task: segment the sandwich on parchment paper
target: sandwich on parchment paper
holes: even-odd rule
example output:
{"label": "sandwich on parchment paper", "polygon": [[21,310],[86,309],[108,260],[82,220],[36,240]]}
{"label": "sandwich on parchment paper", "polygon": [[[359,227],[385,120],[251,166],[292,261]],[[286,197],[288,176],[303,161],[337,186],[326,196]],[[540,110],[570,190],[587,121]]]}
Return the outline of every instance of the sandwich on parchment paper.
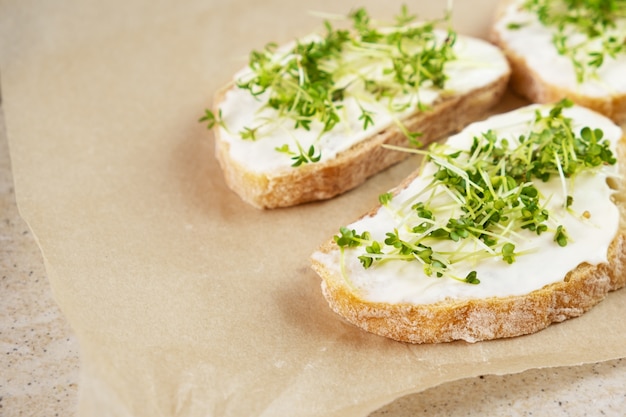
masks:
{"label": "sandwich on parchment paper", "polygon": [[[395,22],[384,24],[373,20],[364,9],[358,9],[342,19],[326,19],[324,31],[282,46],[272,44],[251,53],[248,67],[236,74],[232,83],[217,93],[213,107],[201,120],[214,127],[216,153],[227,183],[244,201],[258,208],[285,207],[334,197],[357,186],[376,173],[405,158],[405,154],[384,149],[381,144],[406,145],[423,145],[445,136],[484,116],[489,108],[498,102],[506,89],[510,71],[507,61],[499,49],[484,41],[457,34],[449,25],[449,15],[439,21],[420,22],[403,7]],[[350,28],[336,28],[347,20]]]}
{"label": "sandwich on parchment paper", "polygon": [[353,223],[345,226],[311,256],[312,266],[322,279],[322,291],[332,309],[351,323],[370,332],[401,341],[416,343],[433,343],[463,340],[470,342],[529,334],[561,321],[581,315],[604,298],[608,292],[624,287],[626,279],[626,167],[626,139],[621,129],[608,118],[564,99],[555,105],[531,105],[472,124],[442,144],[434,144],[424,153],[423,166],[393,191],[380,196],[380,205]]}

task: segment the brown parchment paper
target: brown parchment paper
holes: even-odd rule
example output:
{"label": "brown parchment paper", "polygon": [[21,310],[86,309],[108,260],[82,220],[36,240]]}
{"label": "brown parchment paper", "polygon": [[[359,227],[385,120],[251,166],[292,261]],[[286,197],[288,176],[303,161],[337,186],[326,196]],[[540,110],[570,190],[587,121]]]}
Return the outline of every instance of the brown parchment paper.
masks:
{"label": "brown parchment paper", "polygon": [[[249,51],[271,41],[283,42],[321,27],[320,20],[308,13],[312,10],[342,14],[357,6],[367,6],[372,16],[389,18],[400,9],[401,1],[346,1],[246,0],[234,1],[84,0],[78,1],[0,0],[0,71],[3,103],[19,208],[39,242],[53,293],[80,341],[82,368],[79,407],[80,416],[363,416],[400,396],[449,381],[475,375],[516,373],[531,368],[596,362],[626,356],[626,291],[616,292],[586,315],[530,336],[490,342],[411,346],[367,334],[344,323],[328,309],[319,289],[319,280],[309,268],[308,255],[341,226],[375,205],[377,195],[391,188],[415,167],[410,160],[380,174],[361,187],[334,200],[288,209],[261,212],[246,205],[227,189],[213,155],[212,134],[197,122],[216,89],[244,64]],[[496,1],[456,0],[454,22],[460,32],[484,37]],[[440,17],[444,2],[417,1],[409,5],[424,18]],[[524,104],[510,95],[496,112]]]}

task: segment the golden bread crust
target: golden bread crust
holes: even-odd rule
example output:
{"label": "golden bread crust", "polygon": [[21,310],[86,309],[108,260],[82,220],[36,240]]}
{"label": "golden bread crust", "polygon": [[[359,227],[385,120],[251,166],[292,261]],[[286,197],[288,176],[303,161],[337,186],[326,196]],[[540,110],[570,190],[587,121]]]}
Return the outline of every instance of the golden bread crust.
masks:
{"label": "golden bread crust", "polygon": [[[596,111],[610,118],[615,122],[619,124],[626,122],[626,94],[616,94],[597,97],[590,96],[549,83],[543,79],[542,74],[531,68],[528,64],[526,58],[513,51],[495,28],[495,23],[491,28],[489,39],[503,51],[508,60],[512,71],[510,81],[511,90],[534,103],[551,103],[556,102],[566,97],[578,104]],[[500,3],[495,15],[494,23],[500,19],[506,6],[510,4],[512,0],[505,0]]]}
{"label": "golden bread crust", "polygon": [[[464,300],[449,300],[425,305],[381,303],[364,300],[355,295],[341,275],[332,273],[320,262],[312,258],[312,268],[322,279],[322,292],[332,309],[349,322],[372,333],[400,341],[414,343],[437,343],[463,340],[470,342],[518,336],[533,333],[548,327],[552,323],[560,322],[581,315],[605,298],[608,293],[626,286],[626,181],[624,177],[626,161],[626,136],[620,140],[618,151],[621,177],[611,182],[611,186],[617,190],[613,197],[620,211],[619,229],[608,250],[608,262],[597,265],[582,263],[566,275],[563,280],[543,287],[525,295]],[[330,239],[319,248],[320,252],[327,253],[339,249],[334,241]],[[401,187],[407,184],[406,180]]]}
{"label": "golden bread crust", "polygon": [[[409,154],[381,148],[382,144],[406,146],[409,142],[398,127],[392,126],[340,153],[332,160],[319,163],[303,165],[295,169],[287,169],[271,175],[253,173],[231,158],[229,151],[229,144],[221,138],[219,128],[214,129],[215,135],[216,156],[224,173],[226,183],[246,202],[256,207],[265,209],[292,206],[308,202],[332,198],[361,184],[369,177],[406,158]],[[417,113],[404,120],[404,124],[409,130],[422,132],[421,141],[426,144],[459,130],[467,124],[484,116],[490,108],[500,101],[506,90],[509,77],[508,72],[494,82],[468,94],[448,96],[437,101],[429,111]],[[224,89],[216,95],[214,108],[218,107],[225,94]]]}

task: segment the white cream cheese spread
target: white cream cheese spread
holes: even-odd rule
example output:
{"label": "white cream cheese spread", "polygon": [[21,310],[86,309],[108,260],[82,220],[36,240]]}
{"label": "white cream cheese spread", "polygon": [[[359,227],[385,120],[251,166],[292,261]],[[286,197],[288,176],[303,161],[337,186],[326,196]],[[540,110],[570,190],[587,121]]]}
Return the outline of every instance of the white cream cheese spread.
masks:
{"label": "white cream cheese spread", "polygon": [[[362,299],[374,302],[428,304],[450,299],[459,300],[522,295],[562,280],[567,273],[582,263],[598,264],[607,261],[607,250],[619,227],[619,211],[612,199],[613,189],[607,184],[607,178],[618,175],[618,165],[604,165],[595,170],[582,172],[564,182],[560,176],[552,176],[549,181],[533,180],[542,197],[542,204],[550,213],[549,227],[553,228],[560,223],[567,231],[570,240],[563,248],[554,241],[554,234],[546,232],[539,235],[528,230],[513,231],[518,255],[513,263],[509,264],[498,255],[481,259],[470,258],[454,263],[452,273],[463,278],[471,271],[476,271],[480,283],[475,285],[446,277],[427,276],[420,262],[394,261],[382,262],[365,269],[357,257],[365,253],[364,247],[346,248],[343,257],[339,248],[328,253],[316,252],[311,257],[321,263],[333,274],[344,277],[346,281]],[[415,196],[429,184],[436,169],[432,162],[428,162],[416,178],[376,212],[346,226],[359,232],[368,231],[374,240],[384,240],[386,232],[397,229],[402,236],[404,211],[415,202]],[[526,134],[534,123],[536,109],[548,112],[549,106],[533,105],[474,123],[445,142],[450,149],[470,149],[473,138],[491,130],[500,138],[508,140],[513,148],[520,136]],[[621,129],[606,118],[582,107],[576,106],[562,110],[565,116],[572,119],[572,131],[580,134],[582,128],[601,129],[613,153],[622,135]],[[435,203],[448,207],[451,213],[459,210],[452,199],[443,195]],[[568,195],[574,198],[568,210],[564,204]],[[456,250],[452,242],[438,250]]]}
{"label": "white cream cheese spread", "polygon": [[[361,90],[344,98],[340,112],[342,120],[331,130],[322,134],[323,125],[318,122],[311,123],[310,130],[294,128],[293,120],[281,120],[276,110],[266,107],[267,92],[257,97],[253,96],[246,90],[234,86],[228,90],[219,106],[221,116],[220,137],[228,144],[231,157],[252,172],[271,174],[290,169],[293,162],[289,155],[278,152],[277,148],[287,145],[293,150],[300,148],[306,150],[313,144],[321,156],[320,162],[329,160],[348,148],[382,130],[416,110],[419,101],[424,105],[430,105],[443,96],[464,94],[494,82],[509,73],[508,63],[499,49],[484,41],[459,35],[453,47],[456,58],[445,64],[446,83],[443,90],[429,85],[420,88],[418,95],[399,95],[394,98],[395,103],[411,102],[409,108],[398,112],[391,111],[388,102],[376,101]],[[240,134],[244,129],[256,126],[263,120],[272,120],[271,126],[258,140],[243,140]],[[389,65],[374,59],[362,66],[360,73],[374,78],[385,71]],[[372,115],[373,123],[365,129],[360,118],[362,107]],[[237,76],[235,81],[249,77],[249,69],[244,69]],[[363,76],[348,74],[338,82],[348,84],[351,78]],[[444,42],[447,35],[446,31],[436,31],[437,36]]]}
{"label": "white cream cheese spread", "polygon": [[[583,82],[578,82],[576,72],[570,58],[566,56],[559,54],[553,42],[555,33],[553,28],[543,25],[538,19],[536,15],[526,10],[522,6],[527,0],[515,0],[508,4],[495,24],[494,29],[510,51],[524,59],[529,67],[541,78],[547,83],[585,95],[592,97],[597,97],[626,94],[626,50],[611,57],[609,53],[604,57],[603,62],[594,75],[586,78]],[[571,32],[570,36],[573,44],[581,44],[581,53],[589,53],[602,48],[601,41],[595,39],[590,42],[583,34]],[[604,40],[614,34],[616,39],[626,39],[626,18],[616,19],[615,26],[605,31]],[[556,1],[551,6],[556,7]]]}

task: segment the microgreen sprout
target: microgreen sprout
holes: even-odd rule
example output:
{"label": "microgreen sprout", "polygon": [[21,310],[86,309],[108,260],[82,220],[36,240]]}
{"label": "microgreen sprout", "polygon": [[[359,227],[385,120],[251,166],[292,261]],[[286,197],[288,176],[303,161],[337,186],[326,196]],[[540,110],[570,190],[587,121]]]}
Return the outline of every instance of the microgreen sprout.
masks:
{"label": "microgreen sprout", "polygon": [[559,225],[556,232],[554,237],[554,241],[558,243],[559,246],[564,247],[567,245],[568,240],[568,236],[563,226]]}
{"label": "microgreen sprout", "polygon": [[374,118],[373,120],[374,113],[365,109],[361,106],[360,105],[361,114],[358,119],[363,121],[363,130],[367,130],[368,127],[374,125]]}
{"label": "microgreen sprout", "polygon": [[387,205],[393,198],[393,193],[389,192],[379,195],[379,201],[382,206]]}
{"label": "microgreen sprout", "polygon": [[209,110],[210,109],[205,109],[205,113],[198,121],[198,122],[207,124],[207,128],[209,129],[213,128],[216,124],[221,124],[223,123],[222,119],[222,115],[221,108],[218,112],[218,115],[216,116],[213,111]]}
{"label": "microgreen sprout", "polygon": [[503,245],[501,251],[503,260],[509,264],[512,264],[515,260],[515,245],[509,242]]}
{"label": "microgreen sprout", "polygon": [[475,285],[480,283],[480,281],[477,277],[477,273],[474,269],[474,271],[469,272],[464,281],[468,283],[473,284]]}
{"label": "microgreen sprout", "polygon": [[334,237],[335,242],[341,247],[357,247],[364,243],[368,243],[370,238],[369,233],[365,232],[360,235],[353,229],[349,229],[343,226],[340,230],[341,235]]}
{"label": "microgreen sprout", "polygon": [[[527,0],[523,4],[523,8],[535,14],[543,25],[555,29],[552,41],[558,53],[568,58],[572,64],[579,83],[583,82],[597,74],[597,70],[610,58],[615,58],[619,55],[626,53],[626,32],[622,24],[621,29],[617,22],[626,19],[626,0]],[[521,28],[524,24],[514,22],[508,25],[508,29],[515,30]]]}
{"label": "microgreen sprout", "polygon": [[254,128],[244,127],[244,129],[240,132],[239,132],[241,139],[255,141],[257,138],[258,127]]}
{"label": "microgreen sprout", "polygon": [[293,162],[291,166],[295,167],[299,166],[305,163],[313,162],[317,162],[321,159],[321,154],[319,153],[316,154],[317,151],[314,145],[312,145],[305,151],[299,143],[296,143],[298,151],[295,152],[290,149],[289,145],[285,144],[279,147],[274,148],[276,151],[290,156]]}
{"label": "microgreen sprout", "polygon": [[[585,127],[577,133],[572,127],[572,120],[563,115],[563,110],[573,104],[568,100],[563,100],[544,112],[538,111],[526,131],[513,143],[510,138],[502,138],[494,131],[490,130],[475,136],[468,150],[451,149],[445,144],[432,144],[428,151],[408,150],[412,152],[425,152],[425,159],[435,167],[427,185],[418,193],[405,202],[395,204],[391,193],[381,194],[379,202],[399,220],[393,231],[388,231],[383,239],[375,241],[367,231],[359,235],[356,231],[343,228],[335,240],[340,249],[365,247],[365,252],[358,255],[363,268],[369,268],[378,263],[402,260],[419,262],[427,276],[445,276],[474,285],[481,282],[474,270],[463,279],[455,275],[454,264],[463,260],[477,261],[487,257],[497,257],[509,265],[532,250],[517,251],[517,243],[552,230],[554,234],[554,242],[561,247],[566,246],[570,239],[564,228],[546,207],[547,196],[543,196],[536,184],[554,178],[569,179],[585,171],[594,170],[601,166],[615,164],[616,160],[601,130]],[[567,189],[563,197],[565,209],[569,209],[574,200]],[[441,201],[452,200],[454,208]]]}

